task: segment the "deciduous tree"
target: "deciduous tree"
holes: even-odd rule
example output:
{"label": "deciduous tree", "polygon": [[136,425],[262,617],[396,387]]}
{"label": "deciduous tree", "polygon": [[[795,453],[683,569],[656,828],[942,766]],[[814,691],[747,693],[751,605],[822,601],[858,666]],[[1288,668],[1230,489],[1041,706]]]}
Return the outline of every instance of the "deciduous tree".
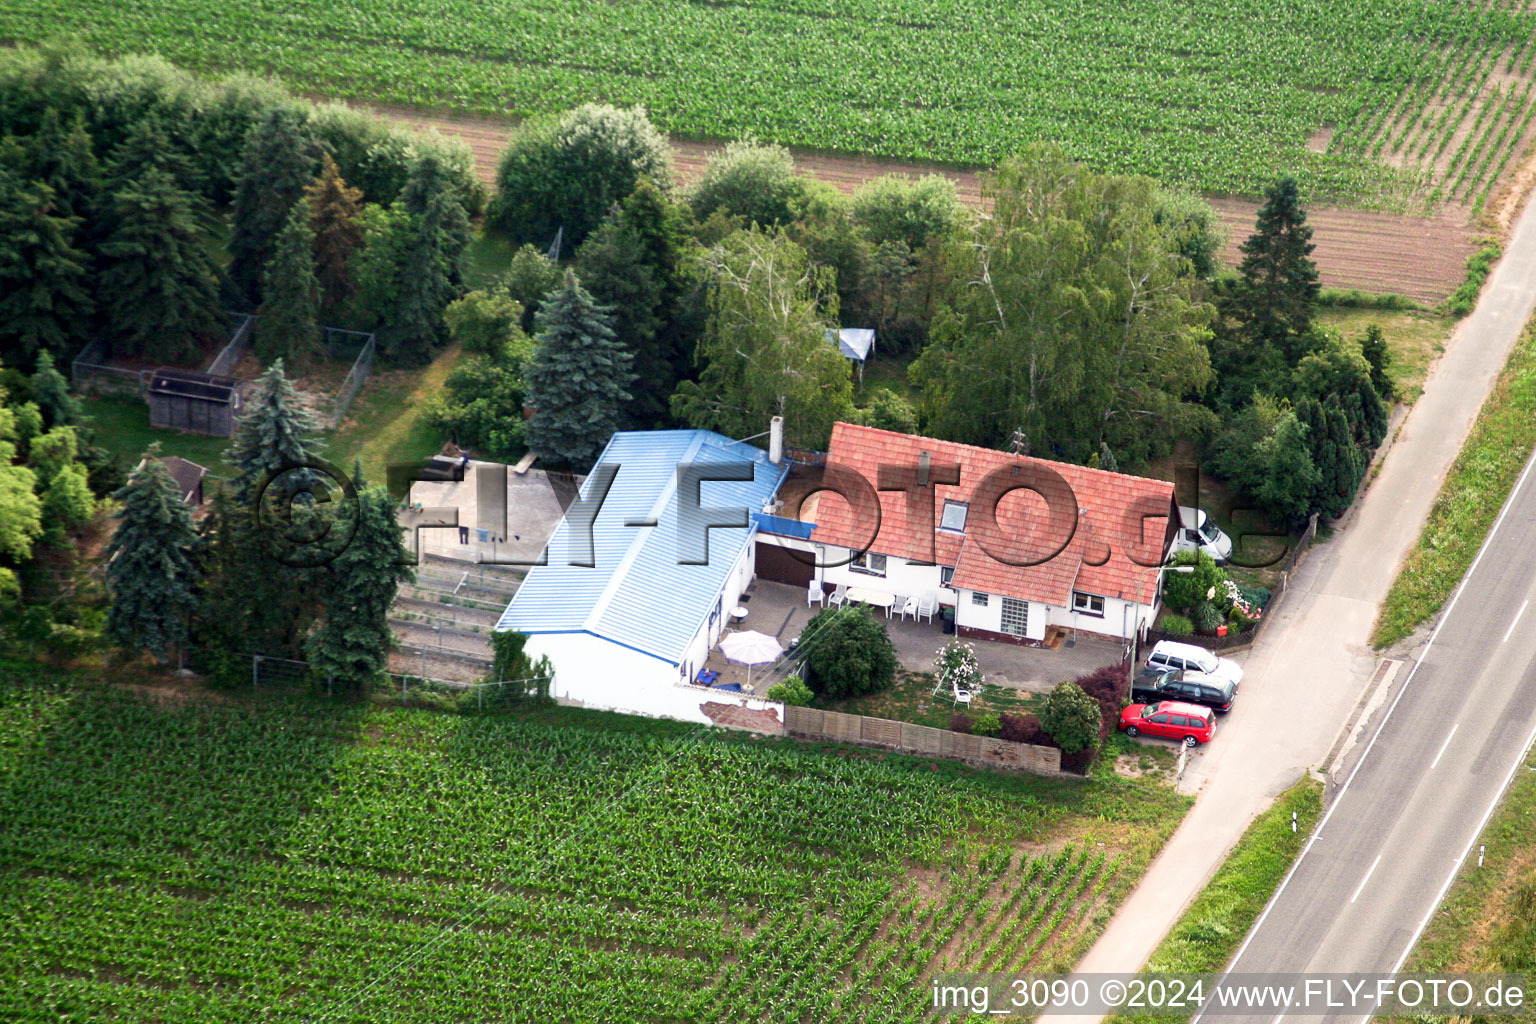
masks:
{"label": "deciduous tree", "polygon": [[836,301],[830,272],[811,263],[803,249],[781,234],[754,230],[731,235],[703,257],[703,269],[709,280],[708,321],[697,351],[703,367],[698,381],[683,381],[672,396],[672,413],[699,428],[713,429],[736,437],[762,433],[772,416],[784,415],[786,439],[806,447],[825,446],[833,423],[851,411],[852,382],[847,363],[826,333],[836,325]]}

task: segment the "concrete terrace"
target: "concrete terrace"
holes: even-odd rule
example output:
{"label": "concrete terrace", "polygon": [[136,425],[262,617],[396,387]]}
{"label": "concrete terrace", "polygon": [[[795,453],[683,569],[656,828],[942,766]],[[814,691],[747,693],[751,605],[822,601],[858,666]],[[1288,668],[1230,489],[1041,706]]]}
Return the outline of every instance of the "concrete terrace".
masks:
{"label": "concrete terrace", "polygon": [[[973,641],[986,682],[1027,692],[1045,692],[1063,680],[1072,679],[1121,659],[1122,647],[1116,642],[1085,636],[1075,639],[1070,636],[1055,650],[981,641]],[[753,630],[774,636],[787,648],[821,608],[807,605],[805,588],[756,579],[748,589],[743,605],[748,611],[748,616],[733,627],[740,630]],[[902,668],[912,672],[931,672],[937,652],[947,640],[937,613],[932,622],[895,617],[886,620],[881,610],[874,613],[886,625]],[[720,673],[719,684],[737,683],[747,690],[748,669],[728,662],[717,648],[711,651],[706,667]],[[775,665],[753,667],[751,674],[751,690],[761,695],[786,674],[782,661]]]}

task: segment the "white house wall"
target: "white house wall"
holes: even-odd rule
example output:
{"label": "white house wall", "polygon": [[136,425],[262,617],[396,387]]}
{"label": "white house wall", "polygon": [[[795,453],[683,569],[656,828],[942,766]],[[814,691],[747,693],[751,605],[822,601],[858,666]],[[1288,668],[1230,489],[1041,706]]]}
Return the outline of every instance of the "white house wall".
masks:
{"label": "white house wall", "polygon": [[826,553],[820,556],[823,561],[836,561],[842,564],[825,566],[819,573],[826,584],[869,588],[901,596],[920,596],[926,592],[936,592],[941,604],[954,605],[954,591],[941,586],[941,570],[939,566],[920,564],[888,555],[885,575],[881,576],[855,570],[847,562],[849,550],[841,547],[819,546]]}
{"label": "white house wall", "polygon": [[[956,604],[956,626],[983,630],[994,633],[1004,633],[1001,620],[1002,598],[997,595],[989,595],[986,607],[975,604],[970,590],[960,590]],[[1025,639],[1043,640],[1050,607],[1040,602],[1028,602],[1028,607]]]}
{"label": "white house wall", "polygon": [[[1054,607],[1049,608],[1047,624],[1069,629],[1073,629],[1125,639],[1136,635],[1143,626],[1150,626],[1153,616],[1153,608],[1124,599],[1104,598],[1105,611],[1102,616],[1092,615]],[[1031,617],[1033,621],[1034,610],[1032,606]]]}
{"label": "white house wall", "polygon": [[783,719],[783,704],[677,682],[677,667],[586,633],[530,635],[527,650],[534,658],[546,654],[556,668],[551,694],[560,704],[710,725],[722,724],[702,710],[705,703],[736,707],[752,711],[772,711],[781,723]]}

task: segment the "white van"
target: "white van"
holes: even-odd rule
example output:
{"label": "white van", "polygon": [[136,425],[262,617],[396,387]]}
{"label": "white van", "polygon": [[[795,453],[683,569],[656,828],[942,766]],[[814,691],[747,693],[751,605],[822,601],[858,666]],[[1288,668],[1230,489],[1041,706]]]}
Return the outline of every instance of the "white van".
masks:
{"label": "white van", "polygon": [[1229,560],[1233,547],[1231,539],[1219,529],[1204,510],[1188,506],[1179,506],[1180,522],[1172,548],[1173,553],[1188,551],[1202,551],[1210,555],[1217,564],[1223,564]]}
{"label": "white van", "polygon": [[1148,667],[1163,669],[1179,669],[1189,673],[1201,673],[1229,681],[1235,686],[1241,682],[1244,671],[1236,662],[1219,657],[1209,650],[1195,645],[1164,640],[1155,644],[1146,663]]}

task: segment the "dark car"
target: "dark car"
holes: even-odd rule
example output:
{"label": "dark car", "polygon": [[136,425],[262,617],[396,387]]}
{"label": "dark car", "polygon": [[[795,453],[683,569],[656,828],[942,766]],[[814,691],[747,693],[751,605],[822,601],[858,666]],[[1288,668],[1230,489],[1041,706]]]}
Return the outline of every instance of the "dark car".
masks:
{"label": "dark car", "polygon": [[1162,668],[1149,665],[1139,671],[1132,684],[1131,701],[1141,703],[1152,703],[1169,700],[1209,707],[1218,712],[1224,713],[1230,710],[1237,691],[1237,685],[1229,680],[1181,669]]}

